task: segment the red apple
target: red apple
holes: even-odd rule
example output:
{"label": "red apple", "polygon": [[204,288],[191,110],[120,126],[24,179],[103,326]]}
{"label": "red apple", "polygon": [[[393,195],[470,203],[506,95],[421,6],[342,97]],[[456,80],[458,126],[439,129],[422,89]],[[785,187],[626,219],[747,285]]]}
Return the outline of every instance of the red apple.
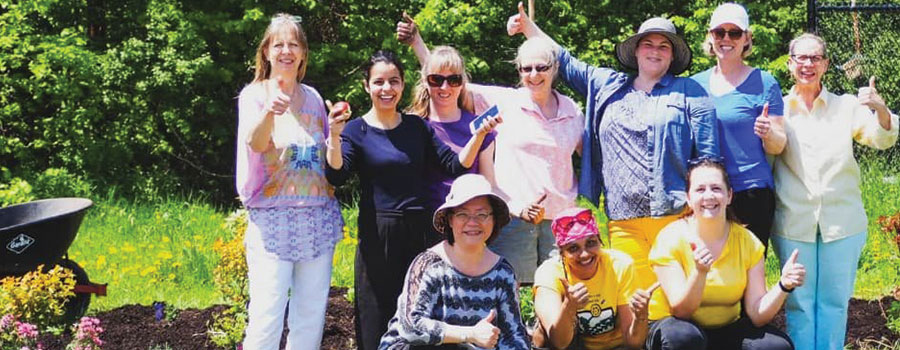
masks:
{"label": "red apple", "polygon": [[350,107],[349,103],[348,103],[344,101],[339,101],[333,105],[333,111],[336,111],[342,113],[348,110]]}

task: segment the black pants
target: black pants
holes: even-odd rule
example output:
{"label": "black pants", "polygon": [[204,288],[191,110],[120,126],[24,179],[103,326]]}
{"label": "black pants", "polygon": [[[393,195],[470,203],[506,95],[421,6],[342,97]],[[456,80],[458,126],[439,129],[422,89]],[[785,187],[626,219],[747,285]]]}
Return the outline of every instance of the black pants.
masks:
{"label": "black pants", "polygon": [[710,329],[702,328],[692,322],[671,317],[667,317],[650,323],[646,344],[648,350],[772,350],[794,350],[793,345],[789,337],[784,333],[771,325],[760,327],[754,327],[748,317],[743,317],[732,323],[720,328]]}
{"label": "black pants", "polygon": [[731,206],[737,217],[763,244],[767,249],[774,218],[775,204],[775,196],[772,188],[755,188],[733,193],[734,197]]}
{"label": "black pants", "polygon": [[426,249],[425,236],[430,232],[426,227],[431,221],[424,210],[408,210],[404,211],[379,211],[374,214],[361,212],[359,218],[359,240],[356,254],[354,287],[355,295],[355,320],[357,345],[359,350],[376,350],[381,338],[386,331],[388,322],[396,312],[397,300],[402,290],[404,280],[408,267],[415,257]]}

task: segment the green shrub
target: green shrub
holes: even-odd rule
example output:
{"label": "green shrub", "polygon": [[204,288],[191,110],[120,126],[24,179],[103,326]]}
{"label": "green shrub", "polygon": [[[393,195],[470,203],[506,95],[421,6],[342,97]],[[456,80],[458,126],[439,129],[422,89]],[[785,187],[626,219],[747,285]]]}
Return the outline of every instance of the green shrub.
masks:
{"label": "green shrub", "polygon": [[91,186],[80,177],[73,174],[65,169],[57,168],[49,168],[37,176],[33,182],[33,192],[35,197],[40,199],[58,197],[90,197],[92,193]]}
{"label": "green shrub", "polygon": [[57,266],[45,272],[42,264],[36,271],[30,272],[20,277],[6,277],[0,281],[0,315],[11,314],[21,321],[33,324],[43,330],[53,326],[58,326],[65,311],[64,307],[66,300],[74,295],[75,280],[74,275],[70,270]]}
{"label": "green shrub", "polygon": [[32,187],[27,181],[19,178],[14,178],[8,183],[0,184],[0,207],[27,202],[32,200],[35,198]]}

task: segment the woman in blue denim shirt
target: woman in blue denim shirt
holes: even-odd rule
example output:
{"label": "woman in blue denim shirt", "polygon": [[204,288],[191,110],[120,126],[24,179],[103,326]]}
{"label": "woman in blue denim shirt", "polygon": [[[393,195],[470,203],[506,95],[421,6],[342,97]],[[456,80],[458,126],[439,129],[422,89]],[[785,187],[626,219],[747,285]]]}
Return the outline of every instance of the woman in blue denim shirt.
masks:
{"label": "woman in blue denim shirt", "polygon": [[[682,38],[678,36],[671,21],[663,18],[653,18],[644,22],[637,33],[616,46],[616,55],[622,66],[639,71],[636,77],[607,68],[594,67],[576,59],[565,49],[559,49],[559,74],[572,88],[585,96],[587,117],[583,137],[582,168],[578,192],[597,205],[600,194],[604,195],[612,248],[628,253],[634,259],[637,287],[645,289],[654,283],[656,278],[647,261],[647,256],[659,230],[678,217],[685,207],[685,177],[689,159],[697,156],[718,157],[719,149],[715,125],[715,110],[705,90],[693,80],[674,76],[686,70],[690,63],[692,53]],[[527,37],[548,37],[528,18],[520,2],[519,13],[508,18],[507,28],[510,35],[522,33]],[[604,182],[604,178],[617,180]]]}

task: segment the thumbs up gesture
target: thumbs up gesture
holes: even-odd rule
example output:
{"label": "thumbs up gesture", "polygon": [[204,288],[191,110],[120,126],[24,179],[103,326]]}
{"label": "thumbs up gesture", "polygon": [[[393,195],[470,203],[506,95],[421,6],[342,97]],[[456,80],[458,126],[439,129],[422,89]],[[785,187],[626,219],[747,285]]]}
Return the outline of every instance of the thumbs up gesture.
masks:
{"label": "thumbs up gesture", "polygon": [[491,324],[496,316],[496,310],[492,309],[488,315],[477,323],[472,329],[471,337],[468,337],[471,343],[481,348],[491,349],[495,348],[499,337],[499,328]]}
{"label": "thumbs up gesture", "polygon": [[527,15],[522,2],[518,2],[518,10],[517,14],[510,16],[507,22],[507,31],[509,36],[513,36],[519,33],[525,33],[526,27],[533,24],[529,16]]}
{"label": "thumbs up gesture", "polygon": [[802,286],[804,282],[806,273],[805,268],[803,265],[797,262],[799,251],[795,249],[785,263],[783,267],[780,282],[786,289],[791,290],[798,286]]}
{"label": "thumbs up gesture", "polygon": [[647,320],[648,316],[648,311],[650,299],[654,291],[660,287],[660,283],[656,282],[647,289],[648,290],[637,289],[629,301],[629,308],[632,312],[637,320]]}
{"label": "thumbs up gesture", "polygon": [[545,212],[545,208],[542,203],[547,197],[546,191],[543,195],[527,206],[523,209],[519,216],[523,220],[537,225],[543,220]]}
{"label": "thumbs up gesture", "polygon": [[754,125],[754,132],[759,138],[765,139],[769,136],[772,122],[769,116],[769,105],[767,101],[763,106],[762,112],[756,119]]}
{"label": "thumbs up gesture", "polygon": [[396,30],[397,34],[397,40],[405,44],[410,45],[413,41],[418,33],[418,29],[412,17],[408,15],[405,10],[402,15],[402,19],[397,24]]}
{"label": "thumbs up gesture", "polygon": [[882,111],[887,109],[884,101],[878,92],[875,86],[875,76],[871,76],[869,82],[868,86],[860,88],[858,92],[858,97],[859,103],[865,105],[871,109],[877,111],[882,110]]}
{"label": "thumbs up gesture", "polygon": [[573,305],[576,309],[580,309],[585,307],[589,300],[589,296],[587,288],[585,284],[580,282],[574,285],[570,285],[565,279],[559,279],[565,291],[564,298],[564,302],[568,301],[569,305]]}
{"label": "thumbs up gesture", "polygon": [[284,90],[285,88],[283,78],[279,76],[276,81],[277,81],[277,91],[275,94],[271,94],[271,96],[266,103],[265,110],[271,113],[276,116],[284,114],[288,109],[290,105],[291,100],[290,96],[286,94]]}

